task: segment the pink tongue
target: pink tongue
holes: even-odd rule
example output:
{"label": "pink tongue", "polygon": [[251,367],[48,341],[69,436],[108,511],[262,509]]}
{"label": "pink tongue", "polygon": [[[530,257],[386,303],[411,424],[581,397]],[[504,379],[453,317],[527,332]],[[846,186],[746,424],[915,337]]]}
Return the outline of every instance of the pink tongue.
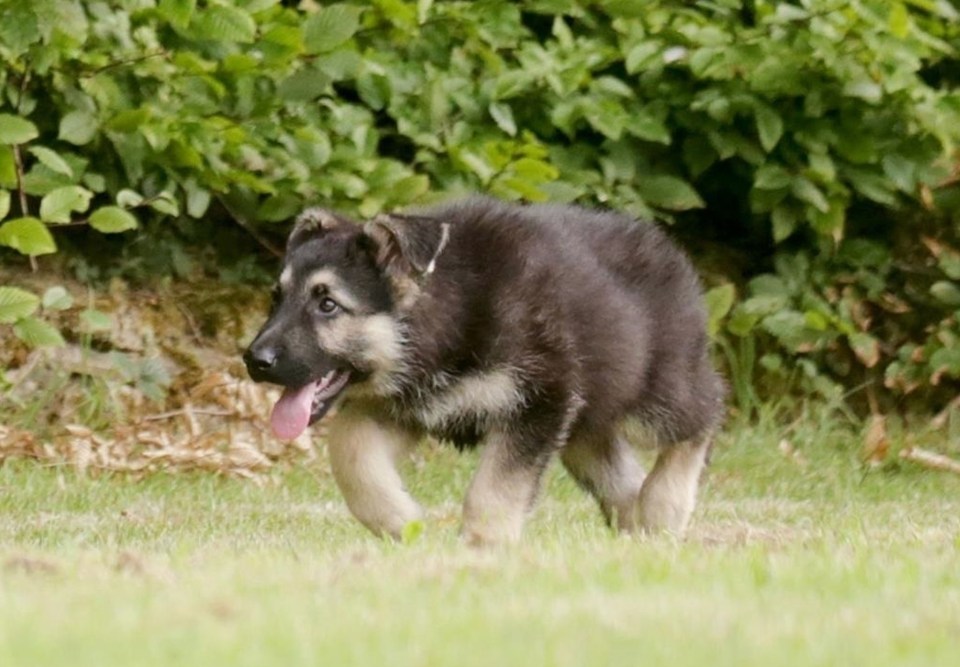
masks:
{"label": "pink tongue", "polygon": [[312,382],[298,389],[286,388],[274,407],[271,417],[271,424],[274,435],[280,439],[289,440],[295,439],[307,428],[311,413],[312,403],[317,383]]}

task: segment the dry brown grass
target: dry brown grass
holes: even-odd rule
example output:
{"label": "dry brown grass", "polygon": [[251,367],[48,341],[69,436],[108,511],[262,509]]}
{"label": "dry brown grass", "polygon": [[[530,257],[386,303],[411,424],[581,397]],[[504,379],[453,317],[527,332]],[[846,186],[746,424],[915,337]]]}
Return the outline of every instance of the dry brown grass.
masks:
{"label": "dry brown grass", "polygon": [[[0,369],[6,369],[6,386],[0,385],[0,461],[18,456],[53,464],[68,464],[83,470],[106,470],[137,474],[155,471],[201,470],[254,478],[280,460],[308,460],[315,454],[309,436],[304,435],[292,442],[280,442],[271,436],[266,422],[276,391],[251,383],[238,356],[265,312],[266,296],[248,287],[229,288],[215,283],[164,287],[158,292],[133,290],[118,281],[98,294],[58,276],[36,275],[17,282],[39,293],[53,284],[64,284],[75,300],[72,309],[43,314],[62,329],[69,343],[64,348],[32,350],[13,337],[9,327],[0,327]],[[141,364],[148,362],[170,380],[166,387],[152,392],[123,372],[122,363]],[[81,313],[90,307],[111,316],[109,330],[85,331]]]}

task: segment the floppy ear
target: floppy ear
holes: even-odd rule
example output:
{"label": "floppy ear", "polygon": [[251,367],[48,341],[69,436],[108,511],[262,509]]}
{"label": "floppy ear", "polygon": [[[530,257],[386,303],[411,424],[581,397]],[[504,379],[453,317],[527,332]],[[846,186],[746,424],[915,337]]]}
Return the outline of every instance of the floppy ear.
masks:
{"label": "floppy ear", "polygon": [[426,276],[433,272],[437,260],[449,239],[449,223],[439,221],[432,217],[386,214],[376,217],[365,225],[364,234],[371,239],[376,250],[375,256],[377,264],[382,268],[391,272],[405,273],[418,278]]}
{"label": "floppy ear", "polygon": [[322,236],[326,233],[335,229],[342,228],[352,223],[323,208],[311,208],[304,211],[297,217],[292,231],[288,239],[286,248],[288,252],[310,239]]}

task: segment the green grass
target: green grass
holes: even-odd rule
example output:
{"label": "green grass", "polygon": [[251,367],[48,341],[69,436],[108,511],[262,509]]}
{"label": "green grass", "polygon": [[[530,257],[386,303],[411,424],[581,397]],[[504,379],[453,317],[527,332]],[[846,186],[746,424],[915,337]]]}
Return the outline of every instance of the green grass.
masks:
{"label": "green grass", "polygon": [[[555,467],[520,547],[480,553],[461,546],[456,537],[459,505],[475,459],[428,446],[409,467],[410,486],[432,509],[423,534],[409,545],[376,541],[348,516],[322,460],[308,467],[279,471],[262,484],[197,475],[92,478],[26,461],[0,465],[0,664],[5,667],[147,665],[477,665],[861,665],[955,665],[960,628],[960,478],[906,466],[864,473],[856,459],[857,434],[814,412],[788,428],[770,412],[755,426],[732,427],[718,445],[688,540],[634,540],[610,534],[590,501]],[[799,454],[788,458],[777,446],[787,437]]]}

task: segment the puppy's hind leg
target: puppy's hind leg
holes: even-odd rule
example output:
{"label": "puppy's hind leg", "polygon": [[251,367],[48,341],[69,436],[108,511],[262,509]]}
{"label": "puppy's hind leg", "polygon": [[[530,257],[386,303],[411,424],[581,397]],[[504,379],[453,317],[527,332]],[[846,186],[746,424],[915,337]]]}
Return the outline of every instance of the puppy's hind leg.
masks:
{"label": "puppy's hind leg", "polygon": [[397,468],[398,459],[416,443],[415,435],[395,424],[378,420],[362,409],[346,404],[331,422],[328,434],[328,450],[333,474],[351,512],[360,522],[375,534],[399,538],[406,524],[422,518],[422,509],[405,489]]}
{"label": "puppy's hind leg", "polygon": [[565,467],[578,484],[593,495],[597,501],[608,524],[626,532],[633,532],[637,526],[637,503],[644,476],[644,472],[629,444],[617,435],[606,433],[582,433],[574,435],[561,451],[561,458]]}
{"label": "puppy's hind leg", "polygon": [[695,506],[699,481],[710,447],[710,435],[697,440],[661,446],[655,465],[642,486],[639,498],[637,514],[641,529],[648,533],[666,532],[679,536],[684,533]]}

